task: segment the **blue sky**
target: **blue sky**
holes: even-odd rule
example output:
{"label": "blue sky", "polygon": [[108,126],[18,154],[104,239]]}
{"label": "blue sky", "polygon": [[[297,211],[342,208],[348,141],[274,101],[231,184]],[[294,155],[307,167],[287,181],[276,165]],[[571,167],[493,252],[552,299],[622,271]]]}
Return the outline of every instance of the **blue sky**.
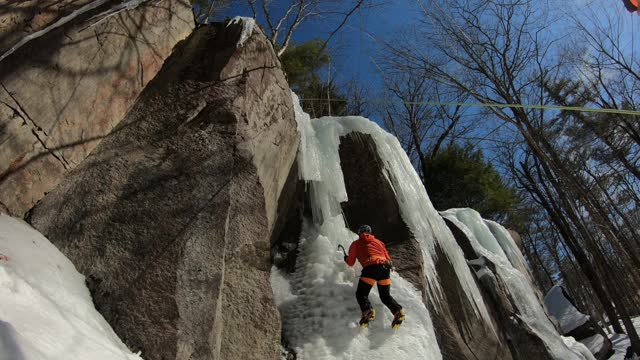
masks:
{"label": "blue sky", "polygon": [[[343,84],[353,79],[373,90],[371,95],[375,96],[381,85],[381,80],[374,60],[381,58],[381,43],[393,40],[399,32],[406,31],[419,22],[420,15],[417,3],[423,0],[367,0],[366,4],[378,4],[372,7],[355,12],[346,25],[331,41],[329,48],[332,58],[332,78]],[[556,26],[562,27],[570,26],[572,14],[583,18],[603,18],[607,16],[619,17],[623,19],[622,27],[626,35],[621,43],[631,52],[635,51],[632,44],[640,42],[640,35],[634,37],[634,30],[640,29],[640,17],[634,14],[629,14],[624,8],[621,0],[577,0],[570,2],[555,0],[539,0],[542,2],[557,3],[559,12],[564,14]],[[337,15],[310,21],[300,26],[294,35],[293,40],[300,43],[316,38],[325,39],[338,25],[343,16]],[[220,20],[235,16],[254,16],[245,1],[236,1],[234,5],[215,14],[213,19]],[[274,0],[272,7],[288,3],[288,1]],[[278,11],[276,7],[274,18],[278,17]],[[258,22],[263,21],[259,15]],[[423,2],[428,6],[428,1]],[[566,17],[566,21],[561,20]]]}
{"label": "blue sky", "polygon": [[[374,59],[378,56],[381,42],[390,40],[409,23],[414,23],[418,16],[415,1],[409,0],[394,1],[382,0],[373,0],[372,2],[377,5],[354,13],[342,30],[333,37],[329,46],[329,50],[332,55],[332,74],[339,83],[344,83],[353,79],[371,86],[378,89],[381,82]],[[342,16],[334,16],[314,20],[301,25],[294,34],[293,39],[297,44],[316,38],[326,39],[342,20]],[[221,20],[227,17],[240,16],[253,16],[249,8],[241,4],[227,9],[215,15],[215,19]]]}
{"label": "blue sky", "polygon": [[[353,80],[370,90],[369,97],[376,100],[381,99],[382,80],[375,62],[383,57],[382,44],[388,41],[393,41],[401,31],[409,31],[411,27],[419,24],[420,14],[417,3],[423,0],[369,0],[365,3],[378,5],[356,12],[338,34],[333,37],[329,46],[332,57],[332,78],[340,84]],[[577,0],[570,2],[555,0],[540,0],[541,4],[559,4],[556,8],[560,13],[560,20],[553,25],[554,32],[562,28],[571,27],[571,16],[577,16],[583,19],[603,19],[608,16],[617,17],[623,20],[621,26],[624,33],[622,44],[630,52],[634,52],[634,42],[639,47],[640,33],[634,37],[634,29],[640,29],[640,17],[625,10],[621,0]],[[342,20],[342,16],[338,15],[310,21],[300,26],[294,35],[293,40],[300,43],[316,38],[325,39],[338,25]],[[238,1],[235,5],[215,14],[213,20],[222,20],[228,17],[239,16],[254,16],[245,1]],[[288,1],[274,0],[272,4],[288,4]],[[488,131],[496,125],[487,123],[484,128]],[[278,9],[273,9],[274,13],[273,17],[278,18]],[[421,44],[427,47],[428,40]],[[258,22],[263,21],[259,15]],[[373,116],[372,120],[380,121]],[[428,0],[423,3],[428,6]],[[470,109],[469,113],[476,111]]]}
{"label": "blue sky", "polygon": [[[379,5],[356,12],[342,29],[331,41],[329,48],[332,55],[332,77],[341,85],[353,79],[370,90],[369,99],[381,100],[382,79],[374,61],[383,57],[382,43],[395,40],[400,32],[410,30],[411,26],[417,26],[421,17],[417,2],[423,2],[426,6],[430,3],[426,0],[370,0],[366,2]],[[640,31],[635,36],[633,30],[640,30],[640,17],[625,10],[621,0],[577,0],[570,2],[555,0],[539,0],[542,6],[558,4],[556,8],[560,14],[559,21],[552,25],[553,32],[561,33],[572,26],[571,15],[585,20],[589,19],[604,20],[607,16],[623,20],[620,25],[624,34],[621,40],[622,47],[631,53],[636,52],[634,47],[640,47]],[[330,16],[322,19],[316,19],[301,25],[294,35],[293,40],[300,43],[316,38],[325,39],[338,25],[342,20],[342,16]],[[236,5],[216,13],[213,20],[223,20],[228,17],[241,16],[254,16],[244,0]],[[495,121],[487,121],[471,135],[477,138],[483,138],[483,134],[496,128]],[[489,146],[491,142],[471,140],[485,150],[485,155],[491,159],[493,152]],[[472,117],[480,108],[470,108],[467,113]],[[289,1],[274,0],[272,4],[285,4]],[[379,123],[377,116],[373,115],[371,119]],[[429,46],[426,38],[422,46]],[[259,15],[258,22],[262,20]]]}

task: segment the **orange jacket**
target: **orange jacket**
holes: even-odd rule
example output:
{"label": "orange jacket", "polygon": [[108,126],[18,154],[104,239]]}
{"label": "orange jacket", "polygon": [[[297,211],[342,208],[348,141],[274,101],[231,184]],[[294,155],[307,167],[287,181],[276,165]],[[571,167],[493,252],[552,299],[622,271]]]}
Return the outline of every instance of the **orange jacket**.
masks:
{"label": "orange jacket", "polygon": [[391,260],[384,243],[377,239],[373,235],[366,233],[362,233],[359,238],[351,244],[346,262],[349,266],[354,266],[356,257],[363,267],[374,264],[386,263]]}

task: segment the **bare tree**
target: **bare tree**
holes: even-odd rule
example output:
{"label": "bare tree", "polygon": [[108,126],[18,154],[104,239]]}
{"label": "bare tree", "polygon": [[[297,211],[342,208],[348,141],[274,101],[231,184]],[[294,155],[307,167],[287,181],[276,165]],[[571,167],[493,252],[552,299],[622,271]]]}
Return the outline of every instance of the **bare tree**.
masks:
{"label": "bare tree", "polygon": [[[561,33],[550,28],[555,19],[549,9],[541,9],[538,2],[527,0],[469,0],[456,2],[432,1],[429,8],[423,8],[425,17],[423,38],[428,38],[431,46],[426,54],[412,46],[392,46],[388,49],[412,68],[419,69],[433,80],[467,95],[477,102],[507,104],[506,107],[490,107],[492,115],[517,132],[523,144],[522,150],[512,167],[522,185],[545,210],[595,291],[610,317],[621,319],[636,353],[640,353],[640,339],[630,319],[632,297],[620,289],[626,288],[637,289],[640,268],[637,255],[628,247],[632,243],[622,230],[625,220],[615,216],[615,211],[606,201],[608,192],[600,192],[586,171],[590,167],[584,164],[585,157],[581,151],[572,151],[565,140],[567,119],[561,112],[542,109],[527,109],[519,106],[525,104],[556,104],[557,100],[544,85],[556,83],[571,73],[571,63],[560,46],[565,39]],[[633,127],[621,120],[621,131],[626,131],[629,137],[635,136]],[[630,276],[626,278],[613,277],[611,273],[622,268]],[[618,95],[610,96],[606,100],[623,98],[634,86],[629,86]],[[615,331],[623,331],[618,325]]]}
{"label": "bare tree", "polygon": [[329,16],[342,16],[341,22],[330,34],[322,46],[322,50],[324,50],[333,36],[343,27],[351,16],[364,5],[365,0],[361,0],[349,1],[347,7],[344,6],[345,1],[327,0],[290,0],[284,9],[282,14],[278,19],[272,5],[272,0],[247,0],[248,3],[252,10],[255,18],[260,14],[264,16],[267,28],[269,32],[268,39],[277,51],[278,56],[281,56],[287,49],[294,33],[302,23],[315,18],[317,19]]}
{"label": "bare tree", "polygon": [[358,82],[352,80],[346,85],[347,91],[346,95],[347,99],[346,115],[369,117],[371,113],[371,104],[369,103],[370,93],[370,89],[366,86],[364,86]]}
{"label": "bare tree", "polygon": [[467,96],[457,91],[445,88],[436,82],[420,69],[414,69],[403,63],[401,58],[387,59],[387,64],[385,80],[385,89],[387,96],[391,101],[383,104],[380,109],[384,126],[398,138],[409,156],[420,170],[421,175],[424,179],[427,170],[426,166],[429,160],[433,158],[446,143],[452,143],[471,131],[472,125],[462,121],[466,111],[459,105],[433,105],[433,103],[457,103],[464,102]]}

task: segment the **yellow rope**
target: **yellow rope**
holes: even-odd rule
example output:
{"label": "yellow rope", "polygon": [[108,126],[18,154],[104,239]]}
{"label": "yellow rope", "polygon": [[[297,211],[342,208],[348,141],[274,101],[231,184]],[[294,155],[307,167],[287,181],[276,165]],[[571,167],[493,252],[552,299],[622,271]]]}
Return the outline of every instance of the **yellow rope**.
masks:
{"label": "yellow rope", "polygon": [[[447,102],[419,102],[399,101],[405,104],[412,105],[423,105],[446,106],[484,107],[513,108],[522,108],[537,109],[554,110],[577,111],[599,113],[606,113],[638,116],[640,115],[640,111],[633,110],[617,109],[574,107],[568,106],[546,105],[524,104],[511,104],[489,103],[469,103]],[[383,100],[369,100],[370,103],[393,103],[397,101]],[[327,101],[327,99],[315,99],[300,99],[300,101]],[[332,102],[347,102],[347,100],[341,99],[331,99]]]}

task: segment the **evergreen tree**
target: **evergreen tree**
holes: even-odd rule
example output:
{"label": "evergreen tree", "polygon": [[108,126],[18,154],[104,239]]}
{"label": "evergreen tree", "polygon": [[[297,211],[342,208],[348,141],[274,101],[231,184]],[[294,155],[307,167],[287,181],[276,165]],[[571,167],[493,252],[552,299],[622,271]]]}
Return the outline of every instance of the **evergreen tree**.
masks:
{"label": "evergreen tree", "polygon": [[437,209],[442,210],[459,207],[469,207],[479,211],[484,218],[499,220],[505,220],[512,209],[516,207],[518,200],[515,190],[505,185],[500,175],[493,166],[485,161],[481,150],[474,150],[469,146],[462,147],[452,144],[427,161],[424,183],[432,202]]}
{"label": "evergreen tree", "polygon": [[330,56],[323,45],[323,41],[319,39],[314,39],[299,45],[293,44],[284,52],[281,58],[283,68],[286,74],[290,85],[301,99],[303,110],[310,114],[312,118],[331,115],[336,116],[345,115],[346,107],[346,98],[337,88],[334,82],[323,81],[319,74],[321,69],[328,65],[330,61]]}
{"label": "evergreen tree", "polygon": [[293,44],[285,51],[281,57],[282,66],[287,76],[290,86],[295,89],[308,85],[313,79],[318,77],[317,74],[318,70],[328,65],[330,61],[330,57],[326,50],[322,48],[323,41],[319,39],[314,39],[301,44]]}

